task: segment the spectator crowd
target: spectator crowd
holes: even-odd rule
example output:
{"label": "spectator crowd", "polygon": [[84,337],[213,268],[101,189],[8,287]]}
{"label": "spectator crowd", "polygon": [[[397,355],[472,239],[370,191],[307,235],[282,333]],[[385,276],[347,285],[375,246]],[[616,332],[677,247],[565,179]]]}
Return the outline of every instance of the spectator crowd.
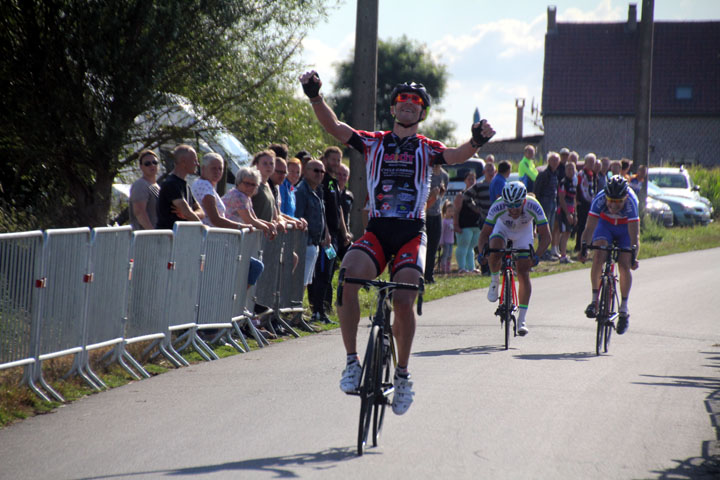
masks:
{"label": "spectator crowd", "polygon": [[[351,242],[349,216],[354,197],[348,186],[350,171],[342,162],[342,151],[337,147],[329,146],[317,160],[304,150],[289,158],[287,145],[274,144],[254,155],[249,166],[241,168],[234,176],[234,186],[222,196],[218,193],[218,185],[224,178],[225,162],[220,154],[207,153],[200,160],[193,146],[182,144],[175,147],[172,153],[173,169],[159,180],[159,156],[152,149],[139,152],[138,163],[142,176],[130,186],[129,219],[133,230],[172,229],[177,221],[198,221],[209,227],[260,230],[270,240],[291,228],[307,231],[307,241],[303,276],[312,312],[311,322],[334,323],[327,315],[333,304],[332,279],[337,263],[343,256]],[[252,257],[248,277],[248,285],[252,286],[260,279],[264,266],[260,260]],[[268,307],[256,303],[254,324],[260,330],[260,319]],[[274,325],[274,330],[282,332],[282,326]],[[272,336],[269,331],[262,329],[263,335]],[[294,252],[294,263],[298,262],[298,255]]]}
{"label": "spectator crowd", "polygon": [[[313,322],[333,323],[328,316],[333,304],[332,277],[353,239],[350,229],[350,212],[355,199],[348,187],[351,171],[343,159],[342,149],[330,146],[317,159],[304,150],[290,157],[286,145],[274,144],[254,155],[250,165],[240,169],[234,177],[235,186],[222,196],[216,190],[223,177],[225,162],[218,153],[208,153],[199,160],[193,147],[182,143],[173,150],[173,170],[158,182],[159,158],[153,150],[143,150],[137,158],[142,176],[130,188],[129,222],[135,230],[159,228],[171,229],[176,221],[200,221],[210,227],[260,229],[269,240],[290,227],[307,231],[307,249],[305,253],[304,276]],[[488,261],[479,254],[483,249],[478,244],[480,232],[491,205],[499,196],[513,169],[512,162],[505,160],[496,162],[493,155],[487,155],[480,180],[473,169],[468,169],[464,178],[465,188],[452,199],[447,198],[449,175],[441,165],[434,165],[426,211],[427,248],[424,278],[426,283],[434,283],[436,274],[489,274]],[[528,144],[518,165],[518,177],[535,196],[545,212],[552,234],[551,246],[541,260],[574,263],[567,251],[568,240],[574,235],[577,253],[593,196],[603,188],[608,178],[616,173],[624,176],[633,188],[639,188],[646,174],[642,167],[631,177],[629,160],[614,161],[588,152],[579,166],[579,154],[566,148],[547,153],[544,167],[536,168],[536,147]],[[262,262],[253,258],[248,280],[250,285],[256,283],[263,270]],[[200,176],[188,185],[188,177],[196,174],[199,168]],[[256,311],[260,316],[266,307],[258,305]]]}
{"label": "spectator crowd", "polygon": [[[585,155],[579,165],[580,154],[567,148],[548,152],[543,166],[538,169],[535,163],[536,147],[528,144],[523,150],[523,157],[517,166],[517,175],[542,206],[552,233],[551,247],[542,257],[542,261],[558,261],[563,264],[574,263],[566,251],[570,237],[576,238],[574,253],[578,253],[591,202],[595,194],[603,189],[608,179],[617,174],[627,179],[631,187],[638,192],[646,176],[646,167],[640,166],[634,175],[630,174],[632,160],[614,160],[591,153]],[[472,169],[463,170],[465,188],[451,200],[444,198],[449,182],[448,173],[439,166],[435,166],[431,180],[431,190],[426,213],[428,239],[425,283],[434,283],[434,273],[446,274],[489,273],[486,259],[481,256],[482,246],[478,245],[479,234],[491,205],[499,196],[513,169],[513,164],[505,159],[496,163],[494,155],[489,155],[484,159],[483,176],[478,179]],[[457,268],[453,267],[453,253]]]}

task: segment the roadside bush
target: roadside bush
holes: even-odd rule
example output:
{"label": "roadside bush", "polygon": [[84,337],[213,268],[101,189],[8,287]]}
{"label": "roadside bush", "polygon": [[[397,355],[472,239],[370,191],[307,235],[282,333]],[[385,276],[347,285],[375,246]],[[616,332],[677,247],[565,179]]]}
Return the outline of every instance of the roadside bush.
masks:
{"label": "roadside bush", "polygon": [[711,169],[700,167],[690,167],[688,171],[694,183],[700,187],[700,194],[710,200],[714,209],[714,213],[713,217],[716,219],[720,218],[720,167],[715,167]]}

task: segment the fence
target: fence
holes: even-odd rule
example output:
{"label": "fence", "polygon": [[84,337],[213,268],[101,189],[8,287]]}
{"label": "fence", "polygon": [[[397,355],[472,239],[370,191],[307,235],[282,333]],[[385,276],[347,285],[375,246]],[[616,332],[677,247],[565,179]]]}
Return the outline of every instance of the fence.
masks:
{"label": "fence", "polygon": [[[179,351],[192,347],[206,360],[218,358],[198,332],[212,332],[210,342],[223,341],[243,353],[250,349],[240,325],[256,339],[260,347],[268,344],[254,327],[251,313],[256,301],[270,306],[265,318],[277,320],[293,335],[298,335],[280,314],[300,315],[294,324],[307,327],[301,319],[303,286],[302,277],[307,232],[292,229],[270,241],[257,231],[208,228],[197,222],[177,222],[173,230],[133,231],[128,227],[79,228],[0,234],[0,369],[23,367],[22,382],[43,399],[65,401],[43,378],[42,361],[73,354],[73,363],[67,375],[79,375],[93,388],[99,390],[107,387],[90,367],[89,351],[110,346],[104,358],[116,362],[136,378],[150,376],[126,348],[129,344],[144,341],[150,343],[143,354],[163,354],[176,368],[188,364]],[[256,286],[248,289],[248,270],[251,257],[263,259],[264,270]],[[272,322],[265,323],[272,330]]]}

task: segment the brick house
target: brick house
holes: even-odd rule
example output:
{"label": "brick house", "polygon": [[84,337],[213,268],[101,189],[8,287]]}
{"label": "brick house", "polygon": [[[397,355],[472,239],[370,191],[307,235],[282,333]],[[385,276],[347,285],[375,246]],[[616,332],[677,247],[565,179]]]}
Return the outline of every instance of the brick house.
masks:
{"label": "brick house", "polygon": [[[544,130],[544,151],[557,150],[566,146],[579,152],[581,156],[590,151],[615,159],[633,157],[634,119],[638,87],[640,29],[635,5],[630,4],[627,23],[557,23],[555,7],[548,7],[548,29],[546,33],[542,103]],[[655,22],[654,30],[650,138],[650,166],[686,164],[720,165],[720,22]]]}

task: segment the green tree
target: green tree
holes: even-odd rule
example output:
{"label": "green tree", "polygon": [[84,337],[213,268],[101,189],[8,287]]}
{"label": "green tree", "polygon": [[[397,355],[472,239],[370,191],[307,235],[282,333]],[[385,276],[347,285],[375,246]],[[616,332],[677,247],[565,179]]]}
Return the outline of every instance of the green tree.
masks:
{"label": "green tree", "polygon": [[296,97],[294,89],[297,83],[297,77],[295,76],[282,83],[282,88],[276,84],[267,85],[261,91],[262,102],[248,102],[238,105],[227,114],[223,121],[243,142],[251,153],[265,148],[272,143],[283,143],[288,144],[290,156],[301,150],[305,150],[317,157],[328,145],[338,145],[337,140],[326,132],[319,123],[307,99]]}
{"label": "green tree", "polygon": [[[105,224],[110,202],[111,186],[118,170],[135,159],[126,157],[123,147],[133,140],[133,119],[159,103],[166,92],[183,95],[222,120],[236,105],[263,101],[256,93],[277,80],[289,68],[306,30],[326,14],[325,0],[152,0],[0,0],[0,117],[0,200],[0,207],[29,212],[38,222],[37,227]],[[144,138],[146,144],[160,143],[162,138]],[[176,132],[159,134],[171,138]]]}
{"label": "green tree", "polygon": [[[376,128],[387,130],[392,128],[394,121],[389,110],[391,92],[396,84],[412,81],[423,84],[432,98],[430,118],[443,110],[438,106],[445,92],[448,76],[446,66],[435,61],[425,45],[411,40],[404,36],[397,40],[378,41],[377,91],[376,120]],[[331,99],[336,113],[341,120],[349,122],[352,116],[352,97],[351,93],[354,63],[352,54],[350,59],[338,64],[337,71],[336,93]],[[450,134],[455,126],[451,121],[437,120],[431,125],[425,125],[420,129],[426,134],[430,131],[444,136],[432,137],[444,141],[452,141]]]}

